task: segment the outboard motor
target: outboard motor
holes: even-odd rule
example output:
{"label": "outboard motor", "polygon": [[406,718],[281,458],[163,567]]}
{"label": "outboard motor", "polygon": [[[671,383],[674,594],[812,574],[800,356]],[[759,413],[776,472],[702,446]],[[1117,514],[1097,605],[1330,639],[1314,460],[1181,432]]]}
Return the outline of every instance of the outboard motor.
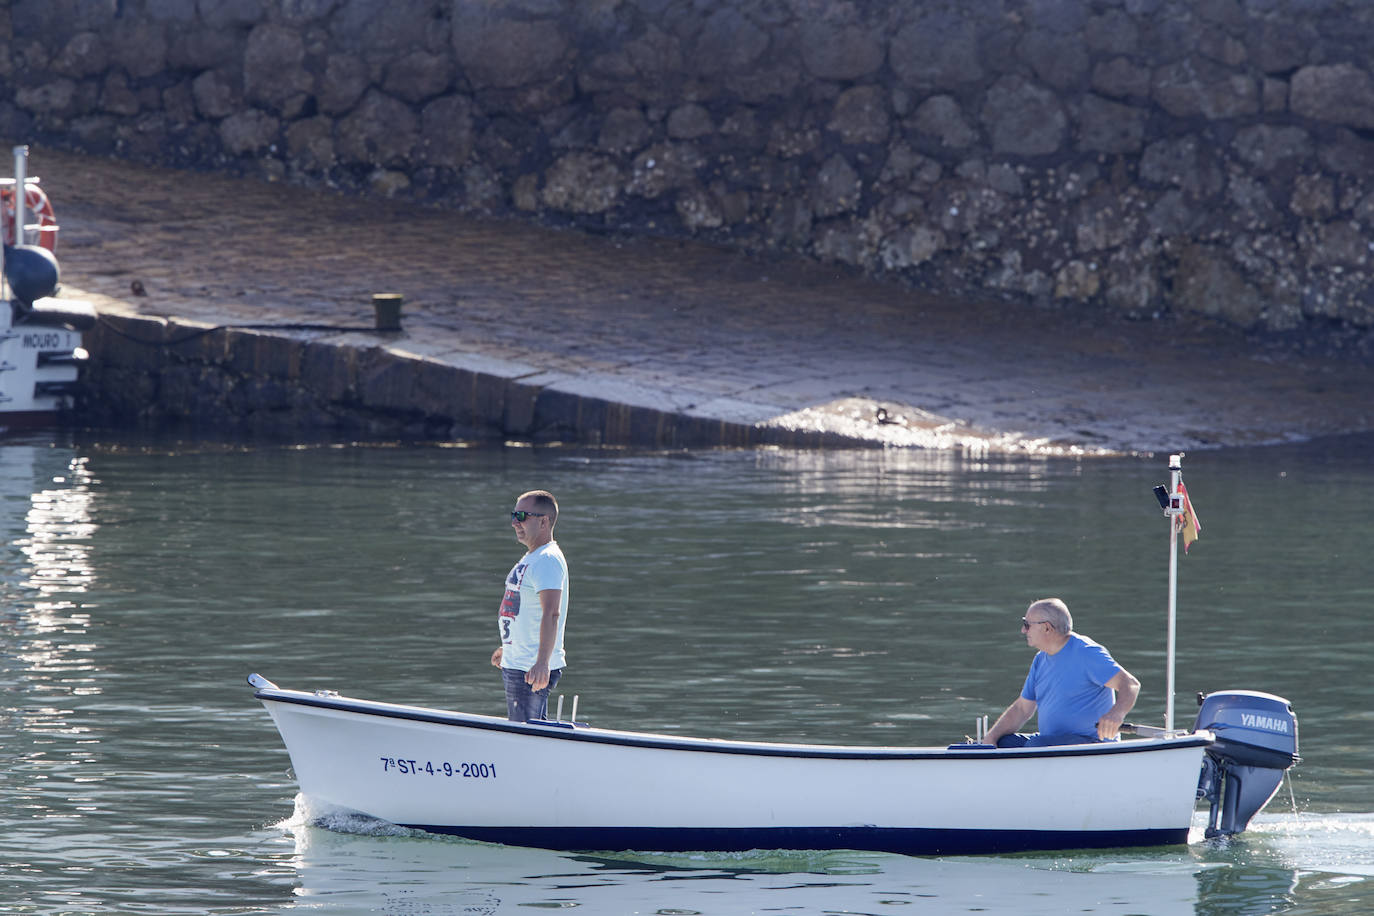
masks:
{"label": "outboard motor", "polygon": [[1199,781],[1198,796],[1211,802],[1205,835],[1210,838],[1244,831],[1252,817],[1262,809],[1278,790],[1285,772],[1300,760],[1297,751],[1297,722],[1290,703],[1286,699],[1266,693],[1237,690],[1197,695],[1200,707],[1194,728],[1212,731],[1216,737],[1215,743],[1207,749]]}

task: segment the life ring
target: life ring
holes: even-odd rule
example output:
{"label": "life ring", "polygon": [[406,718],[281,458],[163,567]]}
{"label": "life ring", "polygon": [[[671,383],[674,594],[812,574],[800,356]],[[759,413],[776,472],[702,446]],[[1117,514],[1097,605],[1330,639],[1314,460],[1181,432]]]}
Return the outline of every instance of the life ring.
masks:
{"label": "life ring", "polygon": [[[39,227],[28,229],[21,244],[36,244],[55,254],[57,235],[57,224],[51,203],[41,188],[30,183],[26,188],[25,202],[26,206],[26,225]],[[3,225],[3,237],[6,245],[16,245],[14,191],[12,186],[0,188],[0,221]]]}

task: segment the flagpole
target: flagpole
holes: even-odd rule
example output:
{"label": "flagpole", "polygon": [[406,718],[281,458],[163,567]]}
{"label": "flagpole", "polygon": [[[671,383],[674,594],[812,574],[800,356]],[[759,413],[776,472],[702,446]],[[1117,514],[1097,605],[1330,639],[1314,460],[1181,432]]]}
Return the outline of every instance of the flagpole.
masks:
{"label": "flagpole", "polygon": [[1169,455],[1170,484],[1169,491],[1169,502],[1165,512],[1169,522],[1170,541],[1169,546],[1168,603],[1165,731],[1172,731],[1174,714],[1177,589],[1177,561],[1178,519],[1184,511],[1183,500],[1179,492],[1183,453]]}

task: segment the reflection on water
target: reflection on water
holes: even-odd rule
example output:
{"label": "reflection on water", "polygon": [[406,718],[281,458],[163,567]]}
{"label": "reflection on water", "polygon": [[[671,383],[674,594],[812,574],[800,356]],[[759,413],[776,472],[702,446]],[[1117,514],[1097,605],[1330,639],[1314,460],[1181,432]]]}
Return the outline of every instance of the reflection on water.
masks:
{"label": "reflection on water", "polygon": [[90,661],[95,646],[78,638],[87,634],[91,619],[78,602],[95,576],[88,557],[89,540],[95,528],[90,514],[91,480],[83,458],[69,458],[56,450],[29,446],[0,447],[0,498],[3,502],[0,525],[7,547],[0,568],[0,592],[7,610],[5,648],[19,660],[29,689],[64,695],[91,692]]}
{"label": "reflection on water", "polygon": [[294,817],[278,826],[291,834],[301,903],[330,912],[517,914],[528,908],[583,908],[596,913],[908,913],[911,905],[924,904],[945,912],[1196,914],[1200,916],[1259,916],[1274,913],[1360,913],[1360,891],[1374,866],[1320,869],[1296,848],[1322,845],[1325,829],[1313,823],[1302,829],[1268,818],[1251,837],[1141,853],[1105,850],[1054,855],[925,859],[853,851],[809,852],[578,854],[503,847],[423,834],[348,813],[313,812],[299,799]]}
{"label": "reflection on water", "polygon": [[98,647],[90,638],[91,615],[81,599],[95,577],[87,552],[94,525],[89,512],[92,482],[83,460],[62,449],[16,445],[0,448],[0,528],[7,546],[0,564],[0,594],[5,606],[0,621],[0,649],[3,653],[0,687],[5,697],[5,721],[0,727],[0,744],[6,748],[6,776],[11,800],[31,818],[78,818],[92,800],[81,785],[100,780],[90,771],[98,743],[92,729],[73,718],[73,699],[100,693],[93,677]]}
{"label": "reflection on water", "polygon": [[295,840],[294,864],[300,879],[302,901],[361,912],[518,914],[530,908],[582,908],[595,913],[909,913],[911,905],[937,903],[942,912],[975,911],[1015,903],[1016,913],[1119,912],[1137,896],[1141,880],[1151,885],[1151,914],[1194,914],[1199,886],[1191,870],[1168,861],[1127,879],[1120,874],[1057,868],[1043,861],[989,858],[954,860],[922,859],[855,851],[588,855],[513,848],[408,833],[354,816],[325,816],[329,830],[305,825],[298,816],[287,826]]}
{"label": "reflection on water", "polygon": [[1243,838],[1177,848],[948,861],[853,853],[757,853],[740,856],[573,856],[389,832],[374,823],[290,817],[297,788],[270,720],[241,681],[253,669],[290,688],[330,687],[378,699],[498,714],[501,690],[489,665],[495,602],[517,547],[505,519],[514,493],[546,484],[564,503],[558,534],[573,567],[567,692],[581,695],[580,716],[599,725],[731,737],[861,744],[944,744],[1011,701],[1030,662],[1017,626],[1028,600],[1064,594],[1085,632],[1103,640],[1146,684],[1136,720],[1162,712],[1165,527],[1148,488],[1166,477],[1162,461],[1041,459],[912,452],[716,452],[657,454],[518,449],[118,447],[0,444],[0,686],[4,701],[0,858],[18,906],[37,913],[497,913],[578,905],[590,912],[908,912],[914,904],[955,911],[1250,914],[1358,912],[1374,874],[1374,781],[1367,755],[1374,731],[1364,698],[1374,477],[1363,449],[1309,448],[1188,456],[1188,484],[1207,528],[1180,568],[1179,710],[1196,690],[1255,687],[1290,697],[1301,719],[1304,764]]}

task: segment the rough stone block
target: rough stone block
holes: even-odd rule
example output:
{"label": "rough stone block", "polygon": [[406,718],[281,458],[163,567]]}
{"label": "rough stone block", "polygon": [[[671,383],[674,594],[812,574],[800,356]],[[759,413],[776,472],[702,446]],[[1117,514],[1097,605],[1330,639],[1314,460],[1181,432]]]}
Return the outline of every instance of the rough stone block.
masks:
{"label": "rough stone block", "polygon": [[160,367],[165,359],[166,322],[158,319],[111,314],[101,316],[101,321],[83,335],[84,347],[91,352],[100,354],[102,362],[115,367],[137,366],[152,371]]}
{"label": "rough stone block", "polygon": [[302,346],[300,341],[267,332],[229,328],[225,332],[226,366],[232,371],[242,375],[278,379],[295,379],[299,377]]}
{"label": "rough stone block", "polygon": [[327,402],[344,402],[356,399],[356,360],[358,351],[352,347],[312,342],[301,345],[300,364],[300,383]]}
{"label": "rough stone block", "polygon": [[414,372],[422,361],[390,354],[380,347],[363,351],[359,356],[357,370],[357,392],[360,405],[371,409],[412,411],[415,403]]}
{"label": "rough stone block", "polygon": [[506,435],[522,438],[532,437],[535,430],[536,404],[541,388],[503,379],[495,381],[504,388],[502,399],[503,408],[500,426]]}
{"label": "rough stone block", "polygon": [[215,364],[223,364],[227,355],[225,330],[204,323],[173,319],[167,322],[164,341],[167,353],[173,360]]}

